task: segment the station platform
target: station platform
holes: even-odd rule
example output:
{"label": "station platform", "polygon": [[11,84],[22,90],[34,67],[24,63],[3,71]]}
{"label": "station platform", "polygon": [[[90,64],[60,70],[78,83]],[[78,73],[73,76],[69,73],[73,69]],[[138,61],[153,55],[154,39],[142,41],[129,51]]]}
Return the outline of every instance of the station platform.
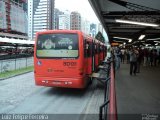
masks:
{"label": "station platform", "polygon": [[120,67],[121,68],[116,71],[115,81],[116,79],[116,89],[117,107],[117,111],[118,115],[126,115],[124,114],[131,115],[138,115],[149,114],[160,115],[160,65],[158,66],[141,66],[141,68],[140,73],[137,73],[136,76],[134,75],[131,76],[129,73],[130,68],[130,64],[124,64],[122,63]]}

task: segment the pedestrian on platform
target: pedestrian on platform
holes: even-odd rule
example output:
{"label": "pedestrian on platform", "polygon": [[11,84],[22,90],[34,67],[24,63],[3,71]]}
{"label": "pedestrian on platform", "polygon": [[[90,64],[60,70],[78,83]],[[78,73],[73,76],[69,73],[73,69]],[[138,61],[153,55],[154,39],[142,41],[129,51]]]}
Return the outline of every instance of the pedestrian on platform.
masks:
{"label": "pedestrian on platform", "polygon": [[147,66],[148,59],[149,55],[148,56],[148,51],[149,50],[145,49],[143,51],[143,58],[144,56],[143,60],[144,60],[143,66]]}
{"label": "pedestrian on platform", "polygon": [[121,59],[121,51],[118,47],[115,52],[116,65],[116,69],[117,71],[120,67]]}
{"label": "pedestrian on platform", "polygon": [[125,57],[125,50],[121,50],[121,63],[124,63]]}
{"label": "pedestrian on platform", "polygon": [[133,47],[130,52],[130,74],[131,76],[133,72],[134,74],[135,75],[136,75],[137,67],[137,57],[138,53],[137,52]]}
{"label": "pedestrian on platform", "polygon": [[130,58],[130,53],[129,55],[130,51],[128,49],[126,53],[127,59],[127,64],[129,64]]}
{"label": "pedestrian on platform", "polygon": [[158,59],[158,63],[160,66],[160,51],[159,49]]}
{"label": "pedestrian on platform", "polygon": [[140,73],[140,68],[143,56],[142,50],[140,48],[137,54],[137,73]]}
{"label": "pedestrian on platform", "polygon": [[153,63],[155,67],[157,64],[157,57],[158,59],[157,50],[155,48],[153,51]]}

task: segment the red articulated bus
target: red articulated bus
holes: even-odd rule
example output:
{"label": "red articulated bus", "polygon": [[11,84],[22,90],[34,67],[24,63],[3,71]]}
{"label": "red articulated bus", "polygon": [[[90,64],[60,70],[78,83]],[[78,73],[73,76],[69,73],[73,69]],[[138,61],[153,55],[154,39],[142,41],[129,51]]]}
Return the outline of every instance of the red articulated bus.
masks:
{"label": "red articulated bus", "polygon": [[90,77],[93,71],[98,67],[97,59],[98,53],[100,56],[100,51],[98,50],[100,46],[100,42],[99,42],[91,37],[84,34],[80,31],[76,30],[47,30],[49,31],[37,32],[36,37],[36,41],[34,49],[34,67],[35,81],[36,85],[45,86],[55,87],[76,88],[85,88],[91,81]]}

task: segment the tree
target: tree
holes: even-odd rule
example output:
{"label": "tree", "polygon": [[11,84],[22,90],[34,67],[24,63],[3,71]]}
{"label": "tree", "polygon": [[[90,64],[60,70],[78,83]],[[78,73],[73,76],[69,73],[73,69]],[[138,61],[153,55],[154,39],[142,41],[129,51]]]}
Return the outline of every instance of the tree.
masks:
{"label": "tree", "polygon": [[104,43],[105,43],[105,39],[100,31],[99,31],[95,37],[96,39]]}

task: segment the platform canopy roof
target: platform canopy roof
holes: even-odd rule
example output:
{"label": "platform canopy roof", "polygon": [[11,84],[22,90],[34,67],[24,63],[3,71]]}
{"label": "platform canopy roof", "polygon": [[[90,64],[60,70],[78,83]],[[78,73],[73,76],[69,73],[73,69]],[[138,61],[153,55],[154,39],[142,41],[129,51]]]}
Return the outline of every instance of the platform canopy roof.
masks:
{"label": "platform canopy roof", "polygon": [[[150,46],[160,45],[160,0],[88,0],[104,28],[108,35],[110,43],[114,43],[116,42],[121,43],[125,43],[128,45],[134,45],[141,46],[152,45]],[[141,35],[141,40],[140,38]]]}
{"label": "platform canopy roof", "polygon": [[11,38],[8,38],[4,37],[6,38],[0,37],[0,46],[23,46],[27,47],[31,46],[29,47],[34,46],[35,42],[36,41],[27,40],[23,40]]}

